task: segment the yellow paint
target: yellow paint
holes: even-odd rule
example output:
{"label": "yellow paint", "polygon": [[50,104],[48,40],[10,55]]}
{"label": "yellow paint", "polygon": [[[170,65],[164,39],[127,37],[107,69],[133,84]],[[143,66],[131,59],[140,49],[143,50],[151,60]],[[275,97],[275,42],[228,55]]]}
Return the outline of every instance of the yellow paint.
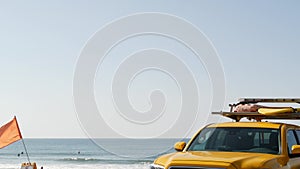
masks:
{"label": "yellow paint", "polygon": [[300,145],[295,145],[293,146],[292,147],[292,154],[300,154]]}
{"label": "yellow paint", "polygon": [[186,145],[186,143],[184,142],[177,142],[176,144],[175,142],[174,149],[177,151],[183,151]]}
{"label": "yellow paint", "polygon": [[294,109],[289,107],[285,108],[259,108],[258,111],[260,114],[269,115],[273,115],[287,113],[293,113],[294,111]]}
{"label": "yellow paint", "polygon": [[228,122],[224,123],[214,124],[207,126],[210,127],[243,127],[260,128],[266,128],[279,129],[282,124],[283,123],[277,123],[261,122]]}

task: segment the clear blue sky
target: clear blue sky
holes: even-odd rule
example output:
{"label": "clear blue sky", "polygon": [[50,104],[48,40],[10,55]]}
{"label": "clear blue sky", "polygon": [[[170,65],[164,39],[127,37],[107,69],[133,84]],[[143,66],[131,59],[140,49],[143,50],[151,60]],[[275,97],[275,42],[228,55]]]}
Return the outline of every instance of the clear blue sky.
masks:
{"label": "clear blue sky", "polygon": [[[73,101],[72,91],[73,75],[77,59],[81,50],[89,38],[97,31],[106,24],[121,17],[140,12],[162,12],[178,16],[187,20],[200,29],[211,41],[217,50],[224,69],[226,81],[226,96],[225,105],[234,101],[240,97],[300,97],[299,83],[300,43],[300,2],[295,0],[285,1],[261,1],[257,0],[249,1],[182,1],[169,0],[165,1],[88,1],[30,1],[0,1],[0,110],[1,116],[0,123],[3,124],[11,119],[15,114],[18,118],[24,137],[33,137],[37,138],[50,137],[85,137],[77,119]],[[134,44],[144,40],[138,39],[129,43]],[[138,106],[142,110],[146,109],[141,102]],[[196,75],[200,77],[204,70],[200,70]],[[197,67],[196,63],[191,63],[191,67]],[[203,97],[210,94],[203,91]],[[205,81],[200,91],[205,89]],[[203,125],[199,123],[193,130]],[[108,72],[108,76],[114,72]],[[121,54],[116,51],[115,55]]]}

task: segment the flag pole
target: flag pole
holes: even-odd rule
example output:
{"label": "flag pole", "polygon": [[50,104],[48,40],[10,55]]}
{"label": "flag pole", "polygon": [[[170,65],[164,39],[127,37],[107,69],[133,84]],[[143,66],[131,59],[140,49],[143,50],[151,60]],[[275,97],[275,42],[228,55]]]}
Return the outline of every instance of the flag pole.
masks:
{"label": "flag pole", "polygon": [[30,163],[30,160],[28,152],[23,138],[21,133],[17,120],[15,115],[14,118],[15,119],[18,130],[20,136],[24,147],[28,162]]}
{"label": "flag pole", "polygon": [[22,141],[25,151],[25,152],[27,156],[28,161],[30,164],[30,161],[29,154],[28,154],[26,146],[23,138],[22,137]]}

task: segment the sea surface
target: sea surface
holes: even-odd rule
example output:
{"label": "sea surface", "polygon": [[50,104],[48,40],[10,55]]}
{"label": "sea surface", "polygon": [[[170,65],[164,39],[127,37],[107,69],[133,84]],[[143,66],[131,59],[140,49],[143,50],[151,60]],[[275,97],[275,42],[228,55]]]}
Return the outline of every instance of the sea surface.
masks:
{"label": "sea surface", "polygon": [[[148,169],[150,164],[152,163],[155,158],[162,154],[174,152],[173,147],[174,143],[182,140],[178,139],[131,139],[98,139],[95,141],[88,139],[24,139],[24,140],[29,156],[31,162],[36,162],[39,169],[42,165],[44,169],[80,169],[84,168],[89,169],[93,169],[97,168],[102,169]],[[0,150],[0,169],[19,169],[22,162],[28,162],[22,141],[18,141]]]}

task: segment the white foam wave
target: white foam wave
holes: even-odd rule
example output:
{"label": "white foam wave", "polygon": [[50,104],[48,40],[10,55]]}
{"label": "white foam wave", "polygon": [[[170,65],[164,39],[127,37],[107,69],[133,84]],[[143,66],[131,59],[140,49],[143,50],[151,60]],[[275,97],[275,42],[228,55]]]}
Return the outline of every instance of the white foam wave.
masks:
{"label": "white foam wave", "polygon": [[[46,169],[71,169],[69,168],[76,169],[83,169],[81,168],[88,169],[93,169],[97,168],[106,169],[148,169],[150,164],[148,163],[143,163],[139,164],[97,164],[85,165],[81,164],[77,165],[69,164],[62,164],[54,165],[56,164],[43,165],[43,168]],[[0,164],[0,169],[19,169],[21,165],[4,164]],[[42,167],[40,166],[42,165],[38,165],[38,168]]]}

